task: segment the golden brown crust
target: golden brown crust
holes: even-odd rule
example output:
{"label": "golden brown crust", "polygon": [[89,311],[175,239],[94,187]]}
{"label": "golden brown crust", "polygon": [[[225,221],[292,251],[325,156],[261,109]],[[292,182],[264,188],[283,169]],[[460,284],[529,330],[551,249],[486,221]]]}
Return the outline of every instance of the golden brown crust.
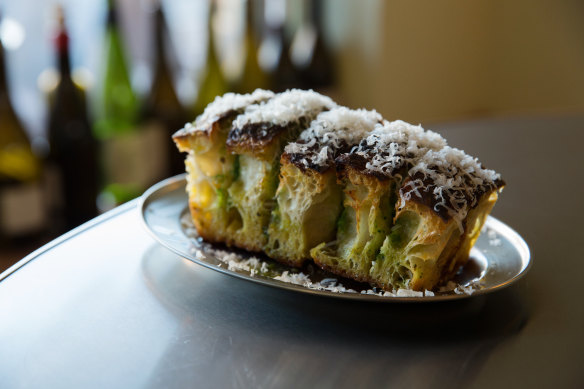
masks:
{"label": "golden brown crust", "polygon": [[437,214],[433,209],[424,204],[413,201],[406,201],[406,203],[401,209],[397,209],[394,222],[398,220],[402,215],[408,212],[412,212],[419,216],[420,223],[416,232],[405,251],[405,255],[409,256],[412,275],[409,286],[413,290],[430,290],[434,288],[439,281],[441,268],[439,262],[440,258],[448,244],[452,239],[453,244],[457,245],[457,240],[460,240],[460,232],[456,223],[453,219],[444,219]]}
{"label": "golden brown crust", "polygon": [[213,227],[212,223],[206,223],[207,217],[205,214],[205,210],[201,209],[194,203],[189,201],[189,208],[196,231],[197,229],[197,234],[207,242],[219,244],[223,244],[229,247],[237,247],[252,252],[263,252],[236,240],[234,235],[227,231],[218,229]]}
{"label": "golden brown crust", "polygon": [[448,281],[468,260],[471,249],[476,241],[489,214],[498,199],[499,190],[494,190],[484,194],[479,201],[476,207],[470,210],[465,220],[465,230],[457,250],[453,254],[447,267],[441,278],[441,282]]}
{"label": "golden brown crust", "polygon": [[214,120],[197,125],[189,125],[177,131],[172,137],[180,152],[186,152],[197,149],[198,144],[207,142],[216,143],[221,136],[221,133],[229,130],[231,123],[239,111],[228,111]]}
{"label": "golden brown crust", "polygon": [[370,277],[360,272],[348,270],[337,266],[332,266],[326,262],[319,259],[321,258],[313,258],[314,262],[322,269],[336,275],[354,280],[359,282],[363,282],[370,283]]}
{"label": "golden brown crust", "polygon": [[201,141],[212,142],[214,138],[216,138],[218,133],[222,127],[220,121],[215,121],[202,128],[198,128],[192,127],[188,129],[184,128],[175,133],[172,138],[180,151],[183,152],[188,152],[197,148],[197,143]]}

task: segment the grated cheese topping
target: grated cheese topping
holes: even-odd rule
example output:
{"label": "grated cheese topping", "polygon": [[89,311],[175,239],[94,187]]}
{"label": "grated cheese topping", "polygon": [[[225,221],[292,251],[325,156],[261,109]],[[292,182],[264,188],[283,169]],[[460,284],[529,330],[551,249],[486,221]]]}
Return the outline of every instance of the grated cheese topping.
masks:
{"label": "grated cheese topping", "polygon": [[336,106],[336,103],[328,97],[315,92],[311,90],[303,90],[293,89],[276,95],[271,99],[260,103],[247,106],[244,112],[237,117],[233,124],[234,128],[243,128],[246,124],[267,123],[283,126],[293,122],[298,122],[303,118],[315,118],[321,111],[330,109]]}
{"label": "grated cheese topping", "polygon": [[274,96],[273,92],[261,89],[257,89],[253,92],[248,94],[227,93],[222,96],[217,96],[212,103],[207,106],[202,114],[198,116],[193,127],[199,128],[206,123],[213,122],[217,120],[227,113],[242,110],[247,106],[268,100]]}
{"label": "grated cheese topping", "polygon": [[392,175],[395,171],[401,169],[406,163],[415,164],[420,155],[422,155],[429,150],[439,150],[446,146],[446,140],[438,134],[432,131],[426,131],[420,126],[415,126],[400,120],[390,122],[386,122],[376,127],[371,134],[352,150],[355,154],[365,157],[367,160],[366,168],[370,171],[388,175]]}
{"label": "grated cheese topping", "polygon": [[353,110],[343,107],[337,107],[319,114],[316,119],[312,121],[310,127],[302,132],[297,142],[288,143],[284,151],[290,155],[295,163],[299,163],[308,168],[326,168],[330,166],[341,149],[355,145],[374,129],[375,125],[382,122],[382,116],[374,110],[368,111],[363,109]]}
{"label": "grated cheese topping", "polygon": [[463,230],[462,222],[470,209],[476,205],[481,194],[500,186],[500,175],[492,170],[484,169],[476,158],[469,156],[459,149],[448,146],[444,138],[434,132],[425,130],[420,126],[416,126],[400,121],[396,121],[376,126],[375,130],[350,152],[367,160],[365,171],[375,174],[390,177],[400,182],[401,208],[409,200],[426,197],[432,200],[434,212],[444,212],[458,223],[460,229]]}

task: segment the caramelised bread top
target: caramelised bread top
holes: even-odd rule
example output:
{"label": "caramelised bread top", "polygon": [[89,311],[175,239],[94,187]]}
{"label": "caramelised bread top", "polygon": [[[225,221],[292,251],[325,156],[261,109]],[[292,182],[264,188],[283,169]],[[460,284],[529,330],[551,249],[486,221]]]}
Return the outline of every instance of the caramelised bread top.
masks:
{"label": "caramelised bread top", "polygon": [[174,137],[177,144],[184,152],[190,146],[184,141],[191,136],[209,136],[216,128],[229,129],[226,144],[229,153],[248,154],[267,160],[277,157],[286,144],[284,157],[301,169],[311,169],[321,173],[335,165],[340,175],[348,169],[383,180],[396,180],[400,186],[401,207],[409,200],[427,205],[445,219],[453,218],[461,225],[468,211],[476,206],[482,195],[501,188],[504,183],[496,172],[482,167],[478,160],[467,155],[462,151],[448,146],[445,139],[436,133],[401,121],[386,122],[376,111],[354,110],[339,106],[329,98],[315,92],[294,89],[279,94],[259,89],[250,94],[242,95],[230,93],[216,98],[194,122],[178,132]]}
{"label": "caramelised bread top", "polygon": [[379,125],[364,139],[348,153],[341,155],[336,161],[340,169],[349,166],[363,174],[371,175],[383,179],[397,179],[401,182],[400,195],[401,202],[400,207],[404,206],[406,201],[417,201],[428,205],[445,219],[453,218],[460,224],[470,209],[476,206],[482,195],[502,187],[504,183],[495,171],[483,168],[479,161],[460,150],[447,146],[445,139],[435,132],[423,130],[420,126],[414,126],[399,120]]}
{"label": "caramelised bread top", "polygon": [[374,110],[368,111],[363,109],[353,110],[343,107],[339,107],[320,113],[307,129],[302,132],[298,140],[290,143],[286,146],[283,158],[295,164],[299,169],[310,169],[320,172],[324,172],[334,164],[334,160],[340,153],[349,151],[351,147],[358,143],[374,129],[375,125],[381,123],[384,118]]}
{"label": "caramelised bread top", "polygon": [[233,122],[227,141],[228,149],[236,153],[263,153],[273,145],[291,132],[297,131],[295,136],[302,130],[308,127],[313,119],[321,112],[337,106],[330,98],[310,90],[308,91],[293,89],[276,95],[271,99],[257,104],[249,105]]}

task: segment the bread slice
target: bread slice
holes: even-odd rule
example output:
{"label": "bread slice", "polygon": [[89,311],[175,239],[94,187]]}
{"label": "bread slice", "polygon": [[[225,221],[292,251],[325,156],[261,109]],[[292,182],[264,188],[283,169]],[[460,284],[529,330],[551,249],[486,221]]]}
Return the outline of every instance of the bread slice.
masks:
{"label": "bread slice", "polygon": [[354,150],[337,158],[337,171],[344,188],[344,212],[338,227],[336,243],[332,245],[324,243],[311,250],[312,257],[318,265],[335,273],[370,283],[386,290],[402,288],[417,290],[431,289],[452,276],[463,265],[488,213],[492,207],[503,184],[495,173],[482,168],[478,162],[460,151],[446,146],[445,140],[437,134],[400,121],[380,125]]}
{"label": "bread slice", "polygon": [[251,94],[242,95],[230,93],[216,98],[194,122],[187,125],[173,135],[173,139],[180,151],[188,153],[185,161],[187,173],[187,191],[189,195],[189,207],[196,228],[201,237],[212,242],[222,242],[229,245],[234,244],[234,233],[242,227],[242,219],[228,197],[228,189],[239,174],[238,158],[226,149],[226,142],[233,120],[244,111],[247,106],[268,100],[274,96],[272,92],[258,89]]}
{"label": "bread slice", "polygon": [[310,256],[309,250],[322,242],[330,242],[335,238],[336,223],[341,211],[341,188],[337,183],[334,160],[339,153],[348,151],[379,123],[383,120],[376,111],[352,110],[345,107],[339,107],[320,114],[311,124],[309,128],[303,131],[298,140],[287,145],[281,159],[280,181],[276,194],[276,205],[272,213],[268,231],[268,242],[264,250],[270,257],[295,266],[301,266]]}
{"label": "bread slice", "polygon": [[452,278],[458,269],[466,263],[471,248],[479,233],[486,218],[497,198],[497,191],[493,190],[487,195],[480,195],[477,206],[471,209],[465,219],[462,231],[454,218],[442,216],[427,205],[414,200],[406,201],[396,213],[390,234],[386,237],[369,271],[369,282],[384,289],[407,288],[415,290],[431,290],[436,286]]}
{"label": "bread slice", "polygon": [[286,144],[296,139],[301,132],[308,127],[320,112],[333,108],[336,104],[329,98],[312,91],[290,90],[277,95],[264,103],[249,106],[233,123],[226,142],[227,150],[234,155],[238,163],[239,171],[229,187],[228,192],[231,203],[241,217],[241,226],[233,232],[230,243],[236,246],[252,251],[263,251],[268,239],[267,231],[272,211],[276,203],[274,197],[279,184],[280,158]]}

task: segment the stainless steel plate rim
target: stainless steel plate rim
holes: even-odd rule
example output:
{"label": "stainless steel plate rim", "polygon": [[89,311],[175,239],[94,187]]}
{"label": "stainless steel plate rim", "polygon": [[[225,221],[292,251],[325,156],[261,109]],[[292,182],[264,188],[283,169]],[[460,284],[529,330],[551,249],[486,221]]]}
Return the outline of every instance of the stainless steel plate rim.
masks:
{"label": "stainless steel plate rim", "polygon": [[[433,302],[449,300],[456,300],[479,296],[499,290],[513,284],[525,275],[532,265],[529,248],[521,236],[507,225],[493,217],[489,216],[485,224],[489,228],[505,239],[515,251],[517,258],[519,269],[497,284],[476,290],[471,294],[442,294],[433,296],[415,297],[410,296],[406,297],[382,296],[357,293],[343,293],[314,289],[261,276],[255,276],[221,267],[209,262],[210,254],[202,252],[205,255],[193,255],[187,247],[193,245],[192,238],[186,237],[180,228],[180,213],[187,205],[187,197],[185,189],[186,179],[185,173],[162,181],[154,185],[143,194],[138,204],[143,225],[153,238],[179,256],[202,266],[233,277],[263,285],[307,294],[351,300],[391,303]],[[158,214],[162,213],[161,221],[166,224],[171,223],[171,229],[158,222],[152,221],[150,215],[155,207]],[[176,223],[173,228],[172,223]]]}

